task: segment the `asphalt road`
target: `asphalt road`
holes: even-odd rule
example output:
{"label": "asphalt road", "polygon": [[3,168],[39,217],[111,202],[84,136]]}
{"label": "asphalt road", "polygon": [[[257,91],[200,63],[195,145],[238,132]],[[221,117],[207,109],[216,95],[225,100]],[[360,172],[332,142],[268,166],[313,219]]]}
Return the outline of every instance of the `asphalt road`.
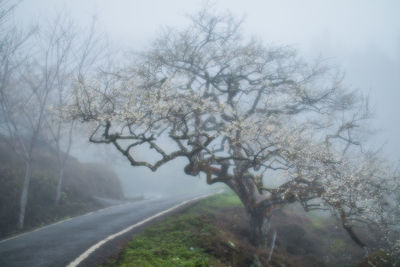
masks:
{"label": "asphalt road", "polygon": [[[186,196],[188,195],[138,201],[114,206],[77,217],[48,226],[29,233],[23,234],[7,240],[0,241],[0,266],[5,267],[24,267],[49,266],[53,267],[66,266],[74,260],[90,247],[103,239],[147,218],[162,211],[172,207],[186,200],[192,199],[196,196]],[[136,229],[128,233],[130,239],[135,232],[141,231]],[[91,265],[87,261],[79,265],[86,266]],[[97,253],[106,257],[103,251],[98,250]]]}

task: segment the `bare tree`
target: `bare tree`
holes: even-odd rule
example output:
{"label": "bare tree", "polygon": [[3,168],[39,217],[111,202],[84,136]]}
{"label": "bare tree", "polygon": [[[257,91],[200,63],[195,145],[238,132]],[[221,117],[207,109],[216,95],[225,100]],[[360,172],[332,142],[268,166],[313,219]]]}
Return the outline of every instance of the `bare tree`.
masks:
{"label": "bare tree", "polygon": [[55,204],[58,205],[61,197],[64,172],[66,163],[69,157],[73,136],[74,122],[63,120],[63,112],[59,107],[65,105],[72,94],[73,82],[77,79],[83,80],[86,75],[101,57],[106,47],[102,38],[95,30],[95,19],[87,33],[82,29],[77,33],[78,27],[70,20],[67,15],[62,13],[57,16],[55,20],[48,24],[49,27],[43,39],[48,40],[47,47],[48,54],[44,55],[40,68],[42,69],[42,76],[46,79],[45,84],[51,88],[51,103],[54,109],[47,111],[46,124],[50,139],[56,150],[58,166],[58,176],[55,200]]}
{"label": "bare tree", "polygon": [[[331,207],[339,212],[351,209],[345,201],[335,202],[335,197],[342,199],[346,194],[330,195],[336,184],[357,179],[362,181],[367,176],[359,175],[349,167],[353,156],[360,152],[360,142],[357,138],[364,120],[368,117],[367,103],[363,97],[343,87],[341,76],[334,70],[323,65],[321,61],[311,65],[305,63],[296,55],[296,51],[289,47],[268,46],[255,39],[245,40],[240,31],[240,23],[230,15],[215,15],[203,10],[191,17],[191,25],[182,31],[169,29],[152,43],[149,48],[135,56],[132,64],[112,73],[101,73],[91,81],[78,84],[74,102],[69,107],[70,117],[89,123],[94,127],[90,138],[90,142],[111,144],[127,158],[132,166],[143,166],[155,171],[164,164],[178,158],[187,158],[188,164],[183,168],[186,174],[196,176],[203,173],[208,184],[225,183],[239,196],[249,216],[252,242],[260,246],[265,246],[273,207],[299,201],[306,210]],[[142,161],[135,151],[137,146],[147,146],[155,153],[154,161]],[[346,217],[341,217],[354,241],[358,239]],[[173,151],[160,141],[160,136],[169,138],[175,147]]]}
{"label": "bare tree", "polygon": [[[34,147],[36,143],[42,123],[44,109],[42,95],[40,92],[26,90],[26,86],[21,81],[21,74],[28,56],[24,53],[29,45],[28,43],[35,31],[34,30],[24,33],[8,22],[8,17],[17,5],[11,5],[6,1],[1,1],[1,16],[0,58],[1,62],[0,95],[1,119],[1,128],[2,134],[7,134],[7,139],[15,152],[22,158],[25,164],[25,173],[20,200],[20,209],[18,225],[21,230],[24,224],[25,211],[28,197],[28,191],[31,175],[31,166]],[[35,107],[39,107],[39,113],[37,111]]]}
{"label": "bare tree", "polygon": [[[25,174],[20,201],[19,228],[23,228],[31,175],[31,167],[35,148],[40,140],[51,138],[54,142],[57,153],[57,158],[59,173],[56,192],[56,203],[58,203],[61,193],[63,175],[66,161],[68,157],[72,139],[73,123],[64,123],[56,108],[50,111],[50,106],[58,106],[66,102],[66,97],[71,94],[73,78],[84,76],[96,56],[91,50],[97,40],[93,29],[87,36],[78,36],[74,31],[75,27],[66,15],[60,14],[55,20],[50,22],[41,28],[37,27],[25,35],[9,23],[2,23],[1,50],[1,78],[0,83],[1,128],[1,133],[7,135],[7,139],[14,150],[25,163]],[[13,9],[6,6],[3,12],[9,12]],[[3,14],[1,18],[8,19]],[[62,150],[65,144],[65,151]]]}

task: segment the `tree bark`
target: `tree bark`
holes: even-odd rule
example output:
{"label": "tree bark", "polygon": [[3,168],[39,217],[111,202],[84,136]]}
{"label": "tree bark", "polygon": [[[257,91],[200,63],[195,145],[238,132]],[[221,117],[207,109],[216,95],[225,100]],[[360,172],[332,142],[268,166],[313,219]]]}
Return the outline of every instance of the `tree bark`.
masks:
{"label": "tree bark", "polygon": [[255,246],[260,247],[267,248],[267,239],[270,229],[270,214],[267,209],[264,205],[258,205],[260,199],[265,198],[258,190],[253,180],[249,178],[245,177],[238,177],[232,181],[234,182],[229,182],[228,185],[239,197],[241,201],[245,208],[249,221],[249,229],[250,235],[249,239]]}
{"label": "tree bark", "polygon": [[22,192],[20,200],[20,207],[19,216],[18,227],[21,231],[24,227],[25,214],[27,202],[28,196],[28,192],[31,176],[31,162],[29,161],[24,165],[26,165],[25,170],[25,175],[23,185]]}
{"label": "tree bark", "polygon": [[267,245],[267,240],[270,229],[270,216],[269,216],[263,212],[255,212],[257,213],[252,213],[248,214],[249,218],[249,224],[251,236],[250,235],[250,240],[254,245],[258,247],[267,248],[268,244]]}
{"label": "tree bark", "polygon": [[59,171],[58,184],[57,182],[56,194],[55,205],[58,205],[60,201],[61,196],[61,192],[64,173],[64,167],[61,167]]}

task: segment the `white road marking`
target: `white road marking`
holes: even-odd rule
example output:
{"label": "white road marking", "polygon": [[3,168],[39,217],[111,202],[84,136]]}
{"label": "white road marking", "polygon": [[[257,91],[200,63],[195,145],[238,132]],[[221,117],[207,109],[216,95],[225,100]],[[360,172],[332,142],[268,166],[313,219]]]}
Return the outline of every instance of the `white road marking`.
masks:
{"label": "white road marking", "polygon": [[184,205],[197,200],[210,196],[210,194],[200,196],[193,199],[184,201],[168,209],[158,213],[143,220],[137,223],[126,228],[119,232],[109,236],[90,247],[90,248],[83,253],[77,258],[69,264],[68,263],[67,267],[76,267],[92,253],[97,249],[107,242],[132,230],[133,229],[142,225],[156,218],[166,214]]}

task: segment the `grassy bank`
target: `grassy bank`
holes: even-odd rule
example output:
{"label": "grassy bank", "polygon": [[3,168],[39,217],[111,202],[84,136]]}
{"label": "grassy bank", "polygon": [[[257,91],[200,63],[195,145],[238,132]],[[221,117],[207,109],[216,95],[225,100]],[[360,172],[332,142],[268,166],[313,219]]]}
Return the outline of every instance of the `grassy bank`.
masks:
{"label": "grassy bank", "polygon": [[203,200],[183,211],[153,225],[130,241],[123,251],[118,255],[102,265],[103,267],[118,266],[139,266],[143,267],[158,266],[168,267],[173,266],[233,266],[353,266],[363,258],[363,251],[352,243],[335,219],[326,215],[306,214],[295,206],[284,210],[276,210],[273,215],[272,229],[277,232],[276,245],[272,255],[272,259],[268,262],[269,249],[260,249],[253,246],[249,242],[248,222],[243,208],[238,198],[231,193],[224,193]]}
{"label": "grassy bank", "polygon": [[210,217],[214,216],[223,209],[242,206],[240,202],[233,194],[220,194],[201,201],[192,206],[183,213],[176,216],[172,216],[167,218],[163,221],[149,228],[143,233],[135,237],[121,253],[117,258],[111,260],[102,266],[141,266],[145,267],[156,266],[224,266],[210,248],[222,245],[228,247],[235,246],[233,242],[227,239],[226,244],[220,244],[221,232],[213,223]]}

